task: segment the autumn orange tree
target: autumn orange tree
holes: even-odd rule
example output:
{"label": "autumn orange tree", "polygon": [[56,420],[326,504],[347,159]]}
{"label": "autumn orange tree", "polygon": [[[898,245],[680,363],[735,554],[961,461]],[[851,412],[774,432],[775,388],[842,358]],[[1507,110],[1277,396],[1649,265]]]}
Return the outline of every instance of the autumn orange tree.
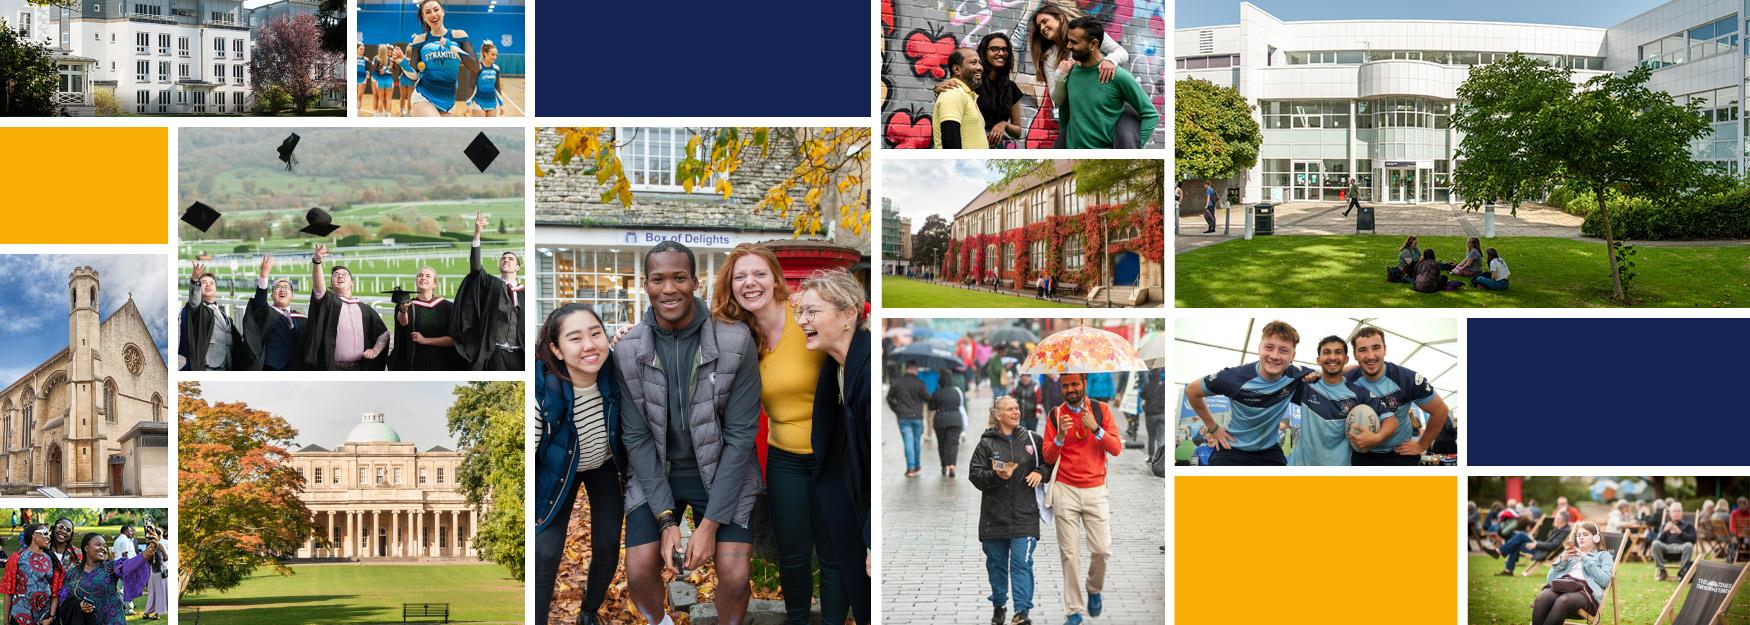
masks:
{"label": "autumn orange tree", "polygon": [[[708,187],[727,201],[736,190],[730,175],[745,165],[747,157],[768,158],[776,149],[798,161],[783,179],[760,192],[755,210],[771,210],[793,225],[794,236],[819,233],[826,218],[861,236],[869,227],[868,178],[871,132],[869,127],[821,128],[728,127],[691,130],[684,159],[676,165],[676,182],[688,193]],[[577,158],[593,162],[585,173],[592,173],[603,187],[600,202],[616,201],[627,208],[634,206],[634,193],[619,156],[619,149],[637,139],[633,136],[617,136],[611,128],[599,127],[554,128],[560,139],[550,162],[564,167]],[[548,175],[537,160],[536,176]]]}
{"label": "autumn orange tree", "polygon": [[179,593],[232,589],[263,565],[285,575],[292,572],[280,559],[295,552],[314,532],[312,515],[300,498],[305,480],[290,464],[287,447],[298,432],[284,419],[241,402],[211,403],[202,398],[199,383],[183,382],[178,387],[179,444],[178,448],[179,498],[178,538],[181,575]]}

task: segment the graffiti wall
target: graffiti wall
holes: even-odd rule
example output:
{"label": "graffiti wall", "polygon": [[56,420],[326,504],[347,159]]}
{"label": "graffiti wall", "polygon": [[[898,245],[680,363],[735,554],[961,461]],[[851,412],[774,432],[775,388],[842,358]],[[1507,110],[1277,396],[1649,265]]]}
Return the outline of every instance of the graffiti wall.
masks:
{"label": "graffiti wall", "polygon": [[[948,56],[957,48],[974,48],[985,35],[997,31],[1008,35],[1014,47],[1019,70],[1013,74],[1024,95],[1021,103],[1025,148],[1049,148],[1056,136],[1047,93],[1033,78],[1032,50],[1028,41],[1031,18],[1040,4],[1049,2],[1071,9],[1071,13],[1092,16],[1106,24],[1106,35],[1124,46],[1130,57],[1123,67],[1134,75],[1166,121],[1165,107],[1167,63],[1165,41],[1165,0],[881,0],[882,60],[882,133],[888,148],[928,148],[931,144],[931,112],[934,96],[932,89],[946,77]],[[1160,123],[1146,147],[1163,148],[1167,123]]]}

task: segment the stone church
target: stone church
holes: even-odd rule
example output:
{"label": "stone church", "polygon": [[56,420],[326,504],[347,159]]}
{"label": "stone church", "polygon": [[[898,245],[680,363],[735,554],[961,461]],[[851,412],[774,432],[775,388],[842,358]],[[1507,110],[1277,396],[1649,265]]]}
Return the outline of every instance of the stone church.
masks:
{"label": "stone church", "polygon": [[168,441],[168,377],[166,364],[142,314],[131,297],[104,320],[99,309],[100,277],[95,269],[82,265],[69,274],[68,346],[0,391],[0,494],[33,494],[38,487],[55,487],[72,496],[167,496],[169,488]]}

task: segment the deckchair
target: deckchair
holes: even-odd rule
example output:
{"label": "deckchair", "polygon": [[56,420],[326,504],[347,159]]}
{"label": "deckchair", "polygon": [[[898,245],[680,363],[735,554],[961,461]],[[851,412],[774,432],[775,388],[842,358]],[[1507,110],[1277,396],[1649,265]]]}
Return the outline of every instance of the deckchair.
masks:
{"label": "deckchair", "polygon": [[[1624,532],[1603,532],[1602,548],[1606,551],[1614,554],[1614,563],[1612,577],[1604,586],[1604,592],[1609,598],[1613,625],[1618,623],[1619,611],[1614,581],[1617,574],[1620,570],[1627,550],[1622,548],[1625,543],[1626,536]],[[1604,601],[1600,598],[1598,614],[1588,615],[1582,609],[1579,618],[1571,618],[1564,622],[1581,622],[1587,625],[1596,625],[1600,623],[1604,605]]]}
{"label": "deckchair", "polygon": [[[1688,573],[1683,577],[1652,625],[1702,625],[1725,624],[1725,615],[1733,596],[1743,585],[1750,566],[1729,564],[1707,560],[1698,560],[1693,562]],[[1686,585],[1690,588],[1679,611],[1672,613],[1678,597]]]}

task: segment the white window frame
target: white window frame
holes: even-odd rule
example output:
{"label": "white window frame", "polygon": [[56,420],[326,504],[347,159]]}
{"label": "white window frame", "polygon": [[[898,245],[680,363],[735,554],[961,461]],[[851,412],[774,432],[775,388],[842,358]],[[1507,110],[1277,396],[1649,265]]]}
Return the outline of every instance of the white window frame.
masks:
{"label": "white window frame", "polygon": [[151,103],[151,91],[146,89],[137,90],[136,97],[136,113],[140,114],[144,114],[148,112],[148,108]]}
{"label": "white window frame", "polygon": [[141,55],[149,55],[151,46],[151,33],[145,32],[138,32],[136,35],[136,54]]}
{"label": "white window frame", "polygon": [[177,56],[183,58],[191,58],[190,43],[190,37],[178,37],[177,46]]}
{"label": "white window frame", "polygon": [[164,56],[169,56],[171,53],[171,35],[167,33],[160,33],[158,36],[159,55]]}
{"label": "white window frame", "polygon": [[158,61],[158,82],[165,83],[171,82],[170,81],[171,72],[170,74],[171,63],[168,61]]}
{"label": "white window frame", "polygon": [[136,63],[136,78],[137,82],[149,82],[152,70],[152,62],[148,60],[138,60]]}
{"label": "white window frame", "polygon": [[[686,145],[693,135],[689,128],[655,127],[617,127],[615,131],[615,139],[628,142],[620,151],[624,172],[634,191],[686,192],[675,175],[675,169],[685,156],[684,152]],[[702,187],[708,192],[712,183],[703,180],[695,189]],[[667,182],[649,182],[652,177],[666,177]],[[652,147],[665,152],[661,154],[653,152]],[[665,163],[659,161],[663,157],[670,159]],[[700,149],[705,150],[709,146],[702,145]]]}
{"label": "white window frame", "polygon": [[244,59],[244,39],[232,39],[232,53],[234,59]]}
{"label": "white window frame", "polygon": [[158,113],[169,113],[168,108],[170,100],[170,90],[159,90],[158,94],[157,103]]}

